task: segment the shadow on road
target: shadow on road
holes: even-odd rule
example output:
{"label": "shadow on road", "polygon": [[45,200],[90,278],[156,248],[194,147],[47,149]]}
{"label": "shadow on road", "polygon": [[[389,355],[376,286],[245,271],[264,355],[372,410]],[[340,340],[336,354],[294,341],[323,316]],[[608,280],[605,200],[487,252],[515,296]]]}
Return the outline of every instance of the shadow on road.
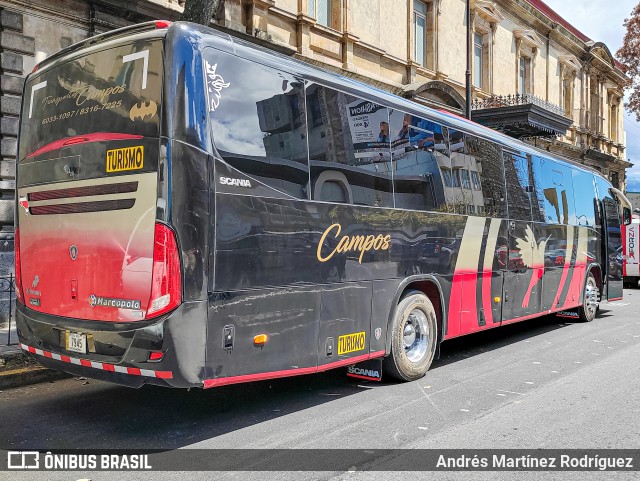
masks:
{"label": "shadow on road", "polygon": [[441,357],[433,363],[431,370],[454,362],[498,349],[559,329],[572,325],[581,321],[565,318],[560,318],[552,315],[542,317],[503,326],[450,340],[443,343],[441,347]]}
{"label": "shadow on road", "polygon": [[[377,387],[375,383],[355,382],[344,375],[344,369],[320,374],[221,387],[205,391],[198,389],[188,391],[146,386],[138,390],[116,386],[96,381],[68,380],[49,385],[39,385],[32,394],[13,397],[6,391],[0,399],[0,417],[4,418],[0,440],[0,448],[67,449],[80,447],[98,449],[173,449],[210,439],[295,412],[301,411]],[[434,370],[460,360],[502,348],[574,324],[571,320],[547,316],[448,341],[442,345],[442,357],[433,363]],[[392,386],[392,382],[383,382],[382,386]],[[603,310],[602,317],[609,315]]]}

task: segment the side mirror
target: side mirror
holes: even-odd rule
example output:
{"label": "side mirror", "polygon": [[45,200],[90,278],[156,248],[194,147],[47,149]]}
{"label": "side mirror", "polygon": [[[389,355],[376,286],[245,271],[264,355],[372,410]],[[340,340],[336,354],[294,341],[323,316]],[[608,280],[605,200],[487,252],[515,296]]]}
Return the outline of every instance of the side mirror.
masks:
{"label": "side mirror", "polygon": [[631,224],[632,218],[632,216],[631,209],[627,207],[623,207],[623,225],[627,225]]}

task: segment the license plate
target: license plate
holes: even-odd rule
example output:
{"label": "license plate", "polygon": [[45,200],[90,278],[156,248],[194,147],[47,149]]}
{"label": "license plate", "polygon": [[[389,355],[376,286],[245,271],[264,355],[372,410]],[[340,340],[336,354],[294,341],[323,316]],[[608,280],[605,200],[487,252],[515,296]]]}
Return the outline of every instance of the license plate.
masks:
{"label": "license plate", "polygon": [[66,341],[66,349],[70,351],[86,354],[87,350],[87,338],[86,334],[79,333],[73,332],[67,332]]}

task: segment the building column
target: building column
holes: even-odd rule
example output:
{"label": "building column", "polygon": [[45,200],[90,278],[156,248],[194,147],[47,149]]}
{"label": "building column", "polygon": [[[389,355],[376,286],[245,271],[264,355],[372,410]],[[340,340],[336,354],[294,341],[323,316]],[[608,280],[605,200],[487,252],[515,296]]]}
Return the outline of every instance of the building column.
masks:
{"label": "building column", "polygon": [[312,57],[314,52],[310,49],[311,39],[311,27],[316,24],[316,20],[304,13],[299,13],[297,19],[297,26],[296,30],[297,42],[296,40],[298,54],[308,58]]}
{"label": "building column", "polygon": [[[0,260],[3,256],[7,247],[5,241],[11,239],[10,254],[12,256],[13,247],[12,243],[13,235],[15,183],[15,165],[17,153],[17,140],[22,91],[24,82],[23,57],[33,57],[35,50],[35,41],[33,37],[23,35],[23,15],[6,9],[0,9],[0,55],[1,61],[0,108],[1,112],[0,125],[0,191],[2,195],[0,199],[0,241]],[[5,275],[5,266],[0,265],[0,275]]]}
{"label": "building column", "polygon": [[247,34],[263,40],[269,40],[268,27],[268,10],[275,5],[275,0],[250,0],[249,5],[250,5],[247,17]]}

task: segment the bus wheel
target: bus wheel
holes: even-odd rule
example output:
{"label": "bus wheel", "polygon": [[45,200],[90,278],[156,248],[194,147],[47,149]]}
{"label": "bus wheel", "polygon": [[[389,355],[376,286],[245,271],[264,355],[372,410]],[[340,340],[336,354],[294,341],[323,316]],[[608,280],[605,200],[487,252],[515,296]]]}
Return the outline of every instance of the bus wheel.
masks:
{"label": "bus wheel", "polygon": [[589,273],[586,280],[585,286],[584,301],[582,306],[578,309],[580,318],[583,322],[590,322],[595,318],[599,307],[599,290],[593,274]]}
{"label": "bus wheel", "polygon": [[436,319],[436,312],[429,298],[419,291],[412,290],[407,293],[398,304],[394,313],[391,337],[391,354],[384,359],[384,371],[394,378],[405,381],[412,381],[423,377],[429,368],[434,356],[437,338]]}

